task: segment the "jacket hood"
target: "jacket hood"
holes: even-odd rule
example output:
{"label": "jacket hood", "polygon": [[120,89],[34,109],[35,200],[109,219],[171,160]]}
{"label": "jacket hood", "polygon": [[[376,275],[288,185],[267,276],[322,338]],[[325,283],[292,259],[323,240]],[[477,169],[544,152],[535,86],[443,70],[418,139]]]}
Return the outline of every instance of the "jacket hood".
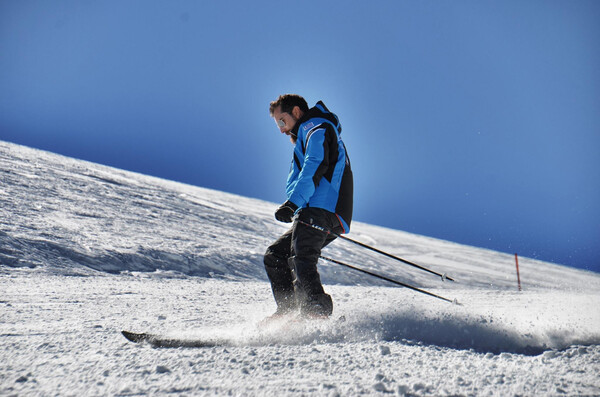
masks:
{"label": "jacket hood", "polygon": [[342,128],[338,118],[335,114],[329,111],[329,110],[322,101],[318,101],[316,105],[303,114],[303,115],[298,121],[291,132],[296,135],[300,126],[307,121],[314,118],[323,118],[332,123],[337,129],[339,134],[341,134]]}

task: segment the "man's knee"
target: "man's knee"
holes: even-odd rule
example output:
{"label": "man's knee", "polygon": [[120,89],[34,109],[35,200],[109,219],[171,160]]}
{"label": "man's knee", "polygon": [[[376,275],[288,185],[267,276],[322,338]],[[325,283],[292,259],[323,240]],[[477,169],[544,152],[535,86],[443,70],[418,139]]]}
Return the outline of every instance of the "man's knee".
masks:
{"label": "man's knee", "polygon": [[288,268],[288,264],[289,252],[285,252],[278,250],[276,246],[270,246],[266,251],[263,258],[263,262],[266,269],[273,268]]}

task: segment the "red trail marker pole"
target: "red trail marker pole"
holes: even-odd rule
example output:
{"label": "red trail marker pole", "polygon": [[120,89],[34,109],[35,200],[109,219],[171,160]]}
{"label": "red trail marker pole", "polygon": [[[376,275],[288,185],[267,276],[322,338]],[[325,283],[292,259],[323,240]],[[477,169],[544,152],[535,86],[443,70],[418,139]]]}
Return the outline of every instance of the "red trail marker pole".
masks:
{"label": "red trail marker pole", "polygon": [[518,256],[516,252],[515,254],[515,258],[516,268],[518,283],[518,290],[521,291],[522,291],[519,272]]}

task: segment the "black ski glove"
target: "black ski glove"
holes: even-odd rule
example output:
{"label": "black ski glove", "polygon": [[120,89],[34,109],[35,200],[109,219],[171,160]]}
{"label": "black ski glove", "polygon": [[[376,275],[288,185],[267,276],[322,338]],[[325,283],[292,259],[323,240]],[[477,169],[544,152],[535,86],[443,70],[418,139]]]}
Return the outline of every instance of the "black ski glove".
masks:
{"label": "black ski glove", "polygon": [[279,207],[275,213],[275,217],[278,221],[286,223],[291,223],[295,212],[299,207],[289,200],[283,204]]}

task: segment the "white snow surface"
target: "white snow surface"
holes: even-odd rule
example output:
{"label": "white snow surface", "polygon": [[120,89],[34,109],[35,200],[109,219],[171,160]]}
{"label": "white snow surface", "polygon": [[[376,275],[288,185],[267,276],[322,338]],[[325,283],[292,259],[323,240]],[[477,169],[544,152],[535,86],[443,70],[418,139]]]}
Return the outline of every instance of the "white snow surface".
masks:
{"label": "white snow surface", "polygon": [[[334,241],[323,254],[458,301],[459,306],[326,262],[318,264],[326,290],[333,296],[335,308],[332,320],[259,327],[258,322],[276,309],[261,260],[266,247],[287,228],[273,219],[276,204],[159,179],[7,143],[0,141],[0,395],[321,395],[325,396],[376,395],[600,395],[600,274],[519,257],[523,291],[518,291],[514,256],[356,222],[349,237],[456,278],[457,282],[446,281],[343,240]],[[119,333],[124,329],[186,339],[226,338],[228,344],[219,347],[166,349],[128,342]]]}

